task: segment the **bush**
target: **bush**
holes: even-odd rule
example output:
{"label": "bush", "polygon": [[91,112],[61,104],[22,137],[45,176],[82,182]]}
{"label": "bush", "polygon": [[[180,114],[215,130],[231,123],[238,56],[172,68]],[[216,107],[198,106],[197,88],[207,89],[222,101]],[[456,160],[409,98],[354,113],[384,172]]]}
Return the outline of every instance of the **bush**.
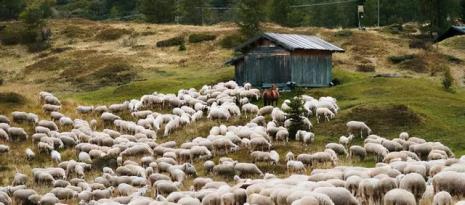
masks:
{"label": "bush", "polygon": [[206,41],[212,41],[216,39],[216,36],[211,34],[204,34],[200,33],[198,34],[191,34],[188,39],[189,43],[198,43]]}
{"label": "bush", "polygon": [[0,31],[0,41],[5,45],[27,44],[36,42],[37,40],[38,34],[38,30],[36,29],[28,29],[24,24],[18,23],[7,25],[6,28]]}
{"label": "bush", "polygon": [[48,49],[52,46],[51,45],[48,41],[39,41],[41,42],[37,42],[31,43],[27,45],[28,49],[29,52],[34,53],[43,51]]}
{"label": "bush", "polygon": [[17,93],[11,92],[7,92],[5,93],[0,93],[0,103],[11,104],[15,104],[20,105],[25,103],[26,99],[21,95]]}
{"label": "bush", "polygon": [[222,48],[224,48],[229,49],[234,48],[238,46],[244,42],[246,40],[245,37],[242,36],[238,34],[235,34],[227,36],[220,41],[220,44]]}
{"label": "bush", "polygon": [[156,46],[159,47],[165,47],[180,46],[185,43],[184,37],[181,36],[177,36],[179,37],[176,37],[165,40],[160,41],[156,43]]}
{"label": "bush", "polygon": [[132,33],[132,32],[126,29],[114,28],[110,28],[101,31],[96,35],[96,39],[102,41],[112,41],[117,40],[123,36],[124,35],[126,35]]}
{"label": "bush", "polygon": [[334,35],[337,37],[348,37],[352,36],[353,32],[349,30],[339,30],[341,31],[337,31]]}
{"label": "bush", "polygon": [[388,60],[393,63],[396,64],[398,64],[408,60],[412,60],[416,58],[416,56],[414,55],[403,55],[399,56],[392,56],[388,57]]}
{"label": "bush", "polygon": [[443,87],[448,90],[452,85],[454,80],[451,73],[450,68],[447,68],[444,73],[444,76],[442,82]]}
{"label": "bush", "polygon": [[430,48],[431,46],[431,42],[428,41],[423,39],[412,39],[409,43],[409,48],[421,49],[425,49],[426,50]]}
{"label": "bush", "polygon": [[401,24],[394,24],[387,26],[383,29],[387,32],[393,34],[398,34],[402,32],[403,32],[403,28]]}
{"label": "bush", "polygon": [[185,43],[182,43],[179,47],[179,49],[177,50],[181,51],[185,51],[186,49]]}
{"label": "bush", "polygon": [[362,72],[375,72],[375,67],[374,65],[366,64],[362,64],[357,66],[357,71]]}

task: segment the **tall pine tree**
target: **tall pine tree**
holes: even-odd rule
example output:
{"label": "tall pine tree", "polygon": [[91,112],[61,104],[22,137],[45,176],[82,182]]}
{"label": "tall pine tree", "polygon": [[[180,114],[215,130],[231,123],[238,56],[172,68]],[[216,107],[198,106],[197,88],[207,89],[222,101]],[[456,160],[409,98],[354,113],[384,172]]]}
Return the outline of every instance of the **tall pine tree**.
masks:
{"label": "tall pine tree", "polygon": [[303,119],[306,114],[306,111],[304,107],[304,102],[300,95],[293,98],[292,98],[288,104],[290,108],[289,110],[285,110],[287,114],[286,119],[290,119],[291,123],[288,129],[289,131],[289,138],[294,139],[297,132],[297,131],[302,130],[307,130]]}
{"label": "tall pine tree", "polygon": [[263,19],[264,15],[263,6],[263,0],[239,0],[237,7],[237,16],[236,23],[240,28],[242,34],[247,37],[251,37],[256,35],[262,32],[260,25],[260,23]]}
{"label": "tall pine tree", "polygon": [[176,6],[176,1],[174,0],[141,0],[141,2],[139,6],[139,10],[143,15],[144,13],[146,21],[153,23],[169,23],[174,22],[175,18]]}

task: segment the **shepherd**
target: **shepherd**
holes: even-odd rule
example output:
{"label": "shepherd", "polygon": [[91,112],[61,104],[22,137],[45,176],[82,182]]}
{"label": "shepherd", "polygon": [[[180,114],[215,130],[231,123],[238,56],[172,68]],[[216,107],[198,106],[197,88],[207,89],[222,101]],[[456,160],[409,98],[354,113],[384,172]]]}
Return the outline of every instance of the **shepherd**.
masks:
{"label": "shepherd", "polygon": [[268,105],[277,106],[279,98],[279,94],[280,96],[277,86],[274,84],[273,83],[270,89],[266,89],[263,93],[264,105],[266,106]]}

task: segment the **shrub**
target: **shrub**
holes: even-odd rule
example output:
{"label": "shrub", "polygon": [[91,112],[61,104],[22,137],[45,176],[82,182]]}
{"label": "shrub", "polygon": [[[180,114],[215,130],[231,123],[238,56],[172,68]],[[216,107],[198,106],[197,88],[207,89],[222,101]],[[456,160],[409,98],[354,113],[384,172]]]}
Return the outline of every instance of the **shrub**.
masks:
{"label": "shrub", "polygon": [[117,40],[123,36],[131,33],[132,32],[126,29],[114,28],[110,28],[101,31],[96,35],[96,39],[102,41],[112,41]]}
{"label": "shrub", "polygon": [[182,43],[179,47],[179,49],[177,50],[181,51],[185,51],[186,49],[185,43]]}
{"label": "shrub", "polygon": [[286,117],[291,120],[291,124],[289,127],[289,138],[294,139],[297,132],[297,131],[302,130],[307,130],[304,123],[303,118],[306,114],[306,112],[304,106],[304,102],[302,98],[301,98],[299,94],[298,96],[291,99],[289,105],[290,109],[284,111],[288,113]]}
{"label": "shrub", "polygon": [[362,64],[357,66],[357,71],[362,72],[375,72],[375,66],[370,64]]}
{"label": "shrub", "polygon": [[189,43],[198,43],[206,41],[211,41],[216,39],[216,36],[211,34],[204,34],[200,33],[198,34],[191,34],[188,39]]}
{"label": "shrub", "polygon": [[454,56],[450,55],[446,55],[448,61],[455,64],[459,64],[463,62],[463,60]]}
{"label": "shrub", "polygon": [[37,40],[38,34],[38,30],[36,29],[30,29],[26,28],[24,24],[18,23],[14,24],[7,25],[6,28],[0,31],[0,41],[5,45],[27,44],[36,42]]}
{"label": "shrub", "polygon": [[78,26],[70,25],[71,26],[66,26],[62,31],[61,33],[65,36],[69,38],[83,38],[90,37],[94,35],[94,31],[91,30],[93,29],[84,29]]}
{"label": "shrub", "polygon": [[50,45],[49,41],[39,41],[37,42],[31,43],[27,45],[28,49],[29,52],[34,53],[43,51],[49,49],[51,47],[51,43]]}
{"label": "shrub", "polygon": [[387,32],[393,34],[398,34],[402,32],[403,32],[403,28],[401,24],[394,24],[387,26],[383,29]]}
{"label": "shrub", "polygon": [[4,93],[0,93],[0,103],[11,104],[18,104],[16,105],[25,104],[23,103],[27,100],[23,96],[17,93],[13,92],[8,92]]}
{"label": "shrub", "polygon": [[159,47],[165,47],[180,46],[185,43],[184,37],[180,36],[176,37],[165,40],[160,41],[156,43],[156,46]]}
{"label": "shrub", "polygon": [[419,39],[412,39],[409,43],[409,48],[424,49],[426,50],[431,48],[431,42],[427,41],[429,40]]}
{"label": "shrub", "polygon": [[416,58],[416,56],[414,55],[403,55],[399,56],[392,56],[388,57],[388,60],[393,63],[396,64],[398,64],[408,60],[412,60]]}
{"label": "shrub", "polygon": [[242,36],[238,34],[231,34],[233,35],[229,35],[223,38],[220,42],[221,47],[228,49],[230,49],[238,46],[244,42],[246,40],[245,37]]}
{"label": "shrub", "polygon": [[452,85],[454,80],[451,73],[450,68],[447,68],[444,73],[444,76],[442,82],[443,87],[448,90]]}
{"label": "shrub", "polygon": [[349,30],[339,30],[341,31],[337,31],[334,35],[337,37],[347,37],[352,36],[353,32]]}

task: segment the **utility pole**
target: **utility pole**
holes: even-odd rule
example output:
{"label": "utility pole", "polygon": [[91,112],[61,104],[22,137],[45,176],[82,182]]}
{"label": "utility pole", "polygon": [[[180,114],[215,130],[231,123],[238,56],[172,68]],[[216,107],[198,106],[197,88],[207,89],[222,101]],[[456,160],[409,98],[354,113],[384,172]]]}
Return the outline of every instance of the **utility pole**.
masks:
{"label": "utility pole", "polygon": [[377,1],[378,5],[377,4],[378,8],[377,23],[378,27],[380,27],[380,0]]}

